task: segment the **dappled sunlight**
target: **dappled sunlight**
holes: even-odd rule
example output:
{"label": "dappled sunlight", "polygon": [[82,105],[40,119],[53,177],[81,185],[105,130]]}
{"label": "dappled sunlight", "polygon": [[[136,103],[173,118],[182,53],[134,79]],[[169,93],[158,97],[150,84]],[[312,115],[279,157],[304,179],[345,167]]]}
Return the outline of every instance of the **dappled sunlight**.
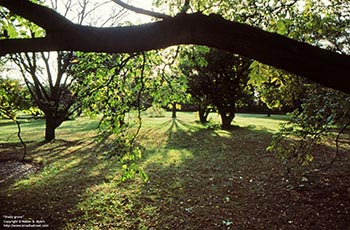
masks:
{"label": "dappled sunlight", "polygon": [[[153,118],[152,121],[158,121],[157,127],[154,127],[154,130],[149,128],[146,134],[141,132],[139,139],[145,146],[146,150],[145,155],[145,160],[141,164],[142,168],[146,168],[150,163],[154,164],[158,164],[162,167],[168,167],[172,166],[176,167],[186,160],[191,158],[193,154],[190,147],[198,144],[196,140],[192,136],[192,132],[198,129],[198,125],[191,125],[186,123],[179,119],[167,118]],[[152,142],[148,142],[147,136],[153,135]]]}
{"label": "dappled sunlight", "polygon": [[216,135],[222,137],[227,137],[227,138],[232,136],[232,133],[230,131],[224,130],[214,130],[212,134],[212,135]]}
{"label": "dappled sunlight", "polygon": [[[162,223],[158,226],[167,226],[167,228],[180,229],[186,226],[197,226],[198,228],[217,228],[221,226],[223,220],[232,221],[232,205],[242,205],[240,199],[237,195],[241,190],[241,185],[244,176],[244,181],[248,181],[256,178],[254,172],[243,171],[240,168],[249,163],[252,157],[255,157],[255,150],[253,146],[245,147],[246,153],[241,152],[239,147],[234,144],[235,136],[245,136],[248,132],[243,129],[228,131],[199,129],[195,130],[187,130],[186,135],[181,132],[181,126],[173,124],[171,136],[168,138],[167,146],[172,146],[175,138],[180,145],[175,153],[179,152],[183,153],[189,151],[192,157],[186,159],[176,166],[171,164],[174,167],[159,167],[159,162],[153,162],[144,169],[150,174],[150,183],[145,185],[145,193],[150,192],[156,193],[158,198],[156,202],[160,205],[161,209],[159,215],[163,216]],[[182,144],[185,140],[197,144]],[[165,148],[163,153],[169,155],[169,150]],[[214,217],[220,213],[220,220]],[[155,190],[149,190],[152,188],[162,188]],[[195,215],[195,220],[189,219]],[[243,145],[242,141],[236,144]],[[252,175],[247,177],[247,173]],[[225,212],[227,216],[222,216]],[[163,179],[159,178],[161,174]],[[152,180],[153,177],[158,180]]]}
{"label": "dappled sunlight", "polygon": [[[284,177],[283,168],[273,155],[268,153],[264,150],[271,139],[271,133],[266,130],[254,130],[246,128],[240,128],[229,131],[213,130],[207,130],[203,129],[187,131],[187,135],[191,134],[191,141],[200,140],[198,145],[185,145],[181,142],[177,151],[190,151],[193,155],[175,167],[159,167],[159,162],[153,162],[144,169],[150,174],[150,182],[144,185],[144,196],[149,196],[150,192],[159,199],[150,201],[146,200],[142,205],[147,205],[157,203],[160,208],[155,215],[162,215],[161,223],[148,226],[159,226],[172,229],[182,229],[188,226],[196,226],[196,229],[214,229],[223,228],[229,224],[243,229],[253,226],[274,226],[274,221],[269,217],[274,216],[278,219],[279,223],[284,222],[288,225],[288,219],[293,211],[289,211],[289,199],[286,198],[285,189],[289,182]],[[171,138],[168,139],[167,145],[173,145],[173,138],[180,142],[185,140],[175,134],[180,131],[178,125],[172,128]],[[294,217],[297,222],[302,223],[302,219]],[[250,201],[254,196],[254,202]]]}
{"label": "dappled sunlight", "polygon": [[168,150],[167,154],[166,152],[167,158],[168,165],[167,165],[163,163],[164,166],[175,165],[173,166],[178,166],[185,161],[191,158],[193,155],[190,151],[186,150],[181,151],[174,149],[170,149],[172,150]]}
{"label": "dappled sunlight", "polygon": [[143,168],[147,168],[150,164],[158,164],[159,167],[177,167],[179,166],[185,161],[192,158],[193,156],[192,152],[188,150],[168,149],[162,149],[156,152],[147,151],[146,155],[149,155],[146,160],[141,163],[141,167]]}

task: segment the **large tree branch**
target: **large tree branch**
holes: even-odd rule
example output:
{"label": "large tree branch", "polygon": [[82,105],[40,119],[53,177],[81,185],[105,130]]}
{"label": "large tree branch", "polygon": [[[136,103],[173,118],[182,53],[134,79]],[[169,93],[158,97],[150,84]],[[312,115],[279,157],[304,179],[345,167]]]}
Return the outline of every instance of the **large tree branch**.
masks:
{"label": "large tree branch", "polygon": [[[116,53],[126,53],[158,49],[181,44],[194,44],[214,47],[240,54],[257,60],[261,62],[293,73],[330,87],[350,93],[349,75],[348,70],[350,63],[350,56],[339,54],[293,40],[277,34],[267,32],[251,26],[226,20],[217,15],[207,16],[200,14],[183,14],[158,22],[136,26],[105,28],[90,27],[73,24],[62,29],[60,16],[48,9],[44,13],[53,18],[53,23],[42,23],[41,7],[30,3],[32,12],[34,7],[38,7],[36,14],[27,16],[26,8],[19,9],[16,5],[8,2],[27,2],[23,0],[0,0],[0,5],[5,5],[12,11],[37,23],[45,29],[50,29],[51,33],[45,38],[0,40],[0,55],[19,52],[52,51],[64,50],[69,51],[101,52]],[[63,17],[62,24],[67,23]]]}

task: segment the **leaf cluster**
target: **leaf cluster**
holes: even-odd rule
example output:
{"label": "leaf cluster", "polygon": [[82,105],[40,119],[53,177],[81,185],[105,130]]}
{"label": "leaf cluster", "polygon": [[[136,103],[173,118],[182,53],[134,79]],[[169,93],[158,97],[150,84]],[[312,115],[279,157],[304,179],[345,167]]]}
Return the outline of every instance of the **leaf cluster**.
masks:
{"label": "leaf cluster", "polygon": [[252,86],[257,94],[258,98],[270,109],[285,109],[289,110],[289,108],[295,109],[299,107],[302,102],[301,101],[306,95],[307,89],[310,88],[310,83],[304,79],[295,75],[286,72],[258,62],[255,60],[251,66],[250,78],[248,84]]}
{"label": "leaf cluster", "polygon": [[251,60],[245,57],[237,55],[227,52],[215,49],[210,49],[206,47],[193,47],[183,54],[180,67],[188,79],[189,92],[196,101],[219,108],[224,108],[228,111],[234,111],[244,95],[244,90],[247,84],[250,70]]}
{"label": "leaf cluster", "polygon": [[[101,116],[99,127],[100,131],[99,140],[109,142],[106,157],[117,157],[123,166],[123,180],[133,177],[138,172],[145,179],[146,177],[141,168],[136,170],[137,166],[133,163],[141,157],[141,150],[137,145],[135,141],[136,136],[140,127],[141,121],[140,113],[143,108],[141,99],[145,86],[146,79],[150,71],[145,55],[135,54],[113,54],[83,53],[77,53],[75,56],[77,63],[71,68],[71,74],[77,79],[76,90],[79,91],[85,113],[94,116]],[[135,132],[131,132],[129,128],[133,126],[139,122],[139,127]],[[136,119],[134,110],[137,110]]]}
{"label": "leaf cluster", "polygon": [[[3,39],[26,38],[34,38],[41,37],[45,36],[45,30],[44,30],[35,24],[29,21],[10,12],[4,8],[0,7],[0,27],[1,29],[0,34],[0,38]],[[32,1],[38,3],[41,1]]]}
{"label": "leaf cluster", "polygon": [[336,152],[338,152],[338,147],[339,137],[350,124],[350,99],[349,95],[334,90],[323,88],[316,88],[312,91],[309,91],[309,97],[305,98],[300,109],[298,109],[289,114],[289,122],[282,126],[278,133],[276,133],[268,149],[270,151],[275,153],[287,163],[293,165],[299,165],[297,164],[308,165],[313,161],[317,145],[321,144],[323,141],[335,136],[334,141],[336,145]]}
{"label": "leaf cluster", "polygon": [[28,92],[21,84],[18,80],[5,78],[0,77],[0,116],[7,118],[11,118],[11,119],[16,117],[16,113],[20,110],[24,110],[30,108],[30,98],[28,98]]}

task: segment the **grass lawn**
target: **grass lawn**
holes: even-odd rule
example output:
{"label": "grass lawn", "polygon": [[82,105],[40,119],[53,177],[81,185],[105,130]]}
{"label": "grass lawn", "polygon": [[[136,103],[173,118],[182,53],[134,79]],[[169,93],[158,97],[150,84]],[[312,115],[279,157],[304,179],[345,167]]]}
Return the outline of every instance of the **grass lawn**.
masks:
{"label": "grass lawn", "polygon": [[[284,116],[273,115],[270,119],[265,115],[237,114],[234,122],[235,128],[229,131],[207,128],[197,123],[195,115],[191,113],[178,113],[178,119],[171,119],[169,113],[163,118],[144,118],[138,141],[145,150],[143,157],[138,163],[149,176],[149,181],[145,182],[138,178],[124,182],[120,181],[121,168],[116,159],[105,160],[106,146],[95,141],[97,121],[80,118],[75,121],[65,122],[57,131],[57,140],[48,144],[42,144],[44,125],[42,121],[23,121],[23,137],[29,147],[29,156],[38,170],[20,179],[3,181],[0,185],[0,215],[7,220],[4,216],[19,216],[23,220],[32,220],[49,225],[50,229],[224,229],[348,229],[350,224],[350,164],[348,150],[342,149],[339,160],[328,171],[316,164],[306,168],[303,174],[296,178],[288,178],[281,162],[265,150],[279,124],[285,120]],[[7,121],[0,121],[0,160],[0,168],[6,163],[20,157],[21,148],[16,138],[16,127]],[[324,144],[316,153],[321,162],[328,162],[335,149]],[[213,113],[210,118],[215,122],[220,118]]]}

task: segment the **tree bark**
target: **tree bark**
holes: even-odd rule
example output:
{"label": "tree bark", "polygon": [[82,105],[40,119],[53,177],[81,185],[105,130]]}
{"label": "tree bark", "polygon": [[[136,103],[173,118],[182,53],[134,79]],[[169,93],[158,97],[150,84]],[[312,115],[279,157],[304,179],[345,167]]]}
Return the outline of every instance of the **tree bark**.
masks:
{"label": "tree bark", "polygon": [[266,106],[267,108],[267,117],[271,117],[271,109]]}
{"label": "tree bark", "polygon": [[198,110],[199,115],[200,123],[205,124],[208,122],[207,119],[210,112],[211,111],[206,108],[203,108],[200,104]]}
{"label": "tree bark", "polygon": [[176,118],[176,110],[177,112],[176,107],[176,102],[172,103],[172,118]]}
{"label": "tree bark", "polygon": [[199,109],[199,115],[200,123],[204,124],[207,123],[207,117],[205,111],[206,110]]}
{"label": "tree bark", "polygon": [[227,130],[231,128],[231,123],[235,116],[235,113],[233,112],[229,112],[227,113],[226,111],[222,110],[220,111],[219,112],[221,117],[222,123],[222,129]]}
{"label": "tree bark", "polygon": [[326,50],[273,33],[267,32],[251,26],[226,20],[220,16],[216,15],[206,16],[200,13],[192,14],[180,14],[174,17],[158,22],[135,26],[101,28],[77,25],[72,23],[54,11],[26,0],[1,0],[0,5],[7,7],[10,11],[32,21],[46,30],[47,36],[43,38],[19,39],[10,39],[0,40],[0,55],[22,52],[51,51],[61,50],[74,51],[120,53],[126,53],[158,49],[181,44],[192,44],[209,46],[240,54],[267,64],[307,78],[323,85],[350,93],[350,89],[348,69],[350,65],[350,56],[341,54]]}
{"label": "tree bark", "polygon": [[49,117],[46,116],[45,119],[46,123],[45,132],[45,142],[48,142],[46,143],[53,141],[55,138],[55,130],[57,127],[56,122],[53,118]]}

